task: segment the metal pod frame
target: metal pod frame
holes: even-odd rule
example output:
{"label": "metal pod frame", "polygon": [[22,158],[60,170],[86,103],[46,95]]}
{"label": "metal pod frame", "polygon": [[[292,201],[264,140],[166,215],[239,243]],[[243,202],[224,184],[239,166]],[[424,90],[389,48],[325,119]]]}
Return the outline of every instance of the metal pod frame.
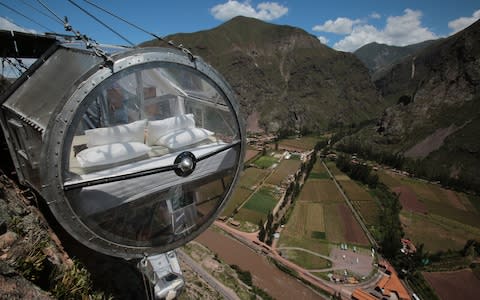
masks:
{"label": "metal pod frame", "polygon": [[120,51],[112,56],[109,64],[89,50],[56,43],[30,69],[27,76],[20,77],[2,101],[0,120],[20,180],[40,193],[57,220],[74,237],[88,247],[106,254],[129,259],[167,251],[178,247],[195,238],[211,224],[224,206],[242,169],[245,146],[245,132],[232,89],[214,69],[199,58],[192,59],[181,51],[163,48],[144,48]]}

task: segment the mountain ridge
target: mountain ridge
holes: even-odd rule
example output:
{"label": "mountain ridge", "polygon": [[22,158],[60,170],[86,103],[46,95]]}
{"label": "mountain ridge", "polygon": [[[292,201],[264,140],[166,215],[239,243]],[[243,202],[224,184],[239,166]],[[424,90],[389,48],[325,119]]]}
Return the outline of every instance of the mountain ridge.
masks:
{"label": "mountain ridge", "polygon": [[437,40],[429,40],[418,43],[405,46],[395,46],[373,42],[365,45],[355,51],[354,55],[358,57],[372,73],[373,80],[382,76],[382,74],[386,72],[394,65],[400,62],[407,57],[415,54],[425,48],[442,40],[441,38]]}
{"label": "mountain ridge", "polygon": [[[262,127],[271,131],[299,129],[305,131],[317,131],[337,123],[349,124],[371,119],[380,112],[383,102],[375,87],[371,82],[368,71],[353,54],[336,51],[320,43],[317,38],[301,29],[284,25],[276,25],[245,17],[237,17],[215,28],[190,34],[183,33],[167,37],[190,48],[193,53],[197,54],[223,74],[236,92],[243,111],[247,116],[255,112],[259,114]],[[158,41],[148,41],[141,46],[154,46],[159,45]]]}
{"label": "mountain ridge", "polygon": [[480,141],[478,137],[480,125],[480,22],[479,20],[464,30],[437,43],[432,44],[421,50],[413,57],[408,57],[394,66],[375,82],[386,102],[393,104],[385,110],[376,127],[372,126],[361,131],[354,139],[365,144],[369,143],[381,151],[401,153],[415,162],[408,166],[415,172],[431,178],[441,178],[445,181],[452,179],[461,179],[468,184],[469,188],[480,190],[480,180],[477,175],[480,164]]}

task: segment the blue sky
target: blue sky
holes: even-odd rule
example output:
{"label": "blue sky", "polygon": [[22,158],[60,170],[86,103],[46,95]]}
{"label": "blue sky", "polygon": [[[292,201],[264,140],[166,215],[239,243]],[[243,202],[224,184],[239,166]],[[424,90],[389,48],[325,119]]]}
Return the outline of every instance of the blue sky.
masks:
{"label": "blue sky", "polygon": [[[290,0],[273,1],[181,0],[174,1],[122,0],[89,0],[150,31],[161,36],[181,32],[192,32],[209,29],[217,26],[237,15],[244,15],[261,19],[276,24],[284,24],[299,27],[316,36],[324,43],[335,49],[345,51],[353,51],[363,45],[374,41],[388,44],[401,46],[439,37],[446,37],[470,24],[480,17],[480,5],[478,1],[466,0],[448,1],[444,0],[390,1],[383,0],[359,1],[336,0],[332,1],[308,1]],[[66,0],[0,0],[0,28],[32,30],[39,32],[52,31],[64,33],[63,27],[59,22],[40,13],[36,9],[48,14],[40,3],[44,3],[60,17],[67,16],[71,24],[74,28],[100,42],[108,44],[128,44],[103,27]],[[89,10],[134,43],[139,43],[152,38],[120,22],[91,6],[85,0],[74,0],[74,2]],[[36,21],[39,25],[14,12],[9,7]]]}

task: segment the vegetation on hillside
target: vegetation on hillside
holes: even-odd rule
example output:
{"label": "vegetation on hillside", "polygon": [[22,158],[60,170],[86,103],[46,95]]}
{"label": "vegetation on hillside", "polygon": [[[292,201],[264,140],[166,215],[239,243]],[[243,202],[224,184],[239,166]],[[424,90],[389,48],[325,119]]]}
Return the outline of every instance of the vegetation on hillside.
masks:
{"label": "vegetation on hillside", "polygon": [[[209,30],[193,33],[172,35],[167,38],[188,47],[192,52],[201,57],[222,73],[237,93],[243,111],[249,114],[254,110],[260,114],[260,125],[265,129],[275,132],[283,132],[283,136],[289,135],[298,130],[303,133],[318,132],[333,123],[348,124],[356,123],[375,117],[384,106],[370,79],[367,68],[351,53],[338,52],[320,43],[317,38],[298,28],[271,24],[247,17],[236,17],[218,27]],[[145,43],[141,46],[152,46],[163,45],[154,40]]]}

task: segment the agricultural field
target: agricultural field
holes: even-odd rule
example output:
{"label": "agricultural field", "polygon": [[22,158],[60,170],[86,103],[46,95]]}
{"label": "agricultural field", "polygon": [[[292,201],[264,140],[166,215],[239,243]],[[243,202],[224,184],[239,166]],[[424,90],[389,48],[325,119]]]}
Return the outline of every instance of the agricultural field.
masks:
{"label": "agricultural field", "polygon": [[222,215],[226,216],[230,216],[238,206],[242,204],[252,193],[255,189],[269,173],[267,170],[265,170],[254,168],[246,168],[240,176],[238,184],[233,193],[222,214]]}
{"label": "agricultural field", "polygon": [[445,272],[424,272],[422,273],[426,280],[432,287],[440,299],[478,299],[478,295],[480,295],[480,279],[478,279],[470,269],[464,269],[464,270]]}
{"label": "agricultural field", "polygon": [[[330,171],[337,180],[348,179],[349,179],[349,177],[339,170],[336,166],[335,162],[331,161],[327,161],[326,164]],[[341,177],[338,177],[339,176]]]}
{"label": "agricultural field", "polygon": [[326,235],[328,241],[335,243],[345,243],[343,242],[364,246],[369,246],[369,242],[360,226],[350,210],[345,203],[339,203],[337,204],[331,204],[326,206],[325,211]]}
{"label": "agricultural field", "polygon": [[277,203],[279,199],[274,190],[266,187],[262,187],[250,198],[240,210],[236,217],[237,220],[247,221],[254,224],[258,224],[261,220],[265,221],[269,212],[271,212]]}
{"label": "agricultural field", "polygon": [[272,167],[273,165],[278,163],[279,161],[278,159],[272,156],[265,155],[260,157],[253,162],[253,164],[259,168],[263,169],[267,169]]}
{"label": "agricultural field", "polygon": [[468,239],[480,239],[480,215],[478,197],[468,195],[443,188],[441,186],[421,180],[403,176],[392,172],[383,170],[379,172],[380,180],[387,185],[390,189],[398,194],[402,208],[401,219],[407,237],[411,238],[416,243],[425,243],[425,250],[432,251],[446,250],[448,249],[457,250],[463,247],[465,243]]}
{"label": "agricultural field", "polygon": [[[315,252],[317,248],[320,253],[328,255],[330,243],[350,243],[359,245],[368,246],[369,244],[361,228],[344,202],[344,200],[332,180],[328,179],[313,179],[309,178],[304,185],[298,198],[291,216],[285,228],[282,233],[279,243],[280,247],[292,246],[305,248]],[[317,171],[322,172],[322,168],[316,165]]]}
{"label": "agricultural field", "polygon": [[306,269],[323,269],[328,268],[332,265],[330,261],[321,257],[303,251],[288,249],[284,249],[282,252],[282,256],[293,262],[298,265]]}
{"label": "agricultural field", "polygon": [[319,203],[303,202],[297,202],[296,207],[291,216],[286,230],[285,231],[292,235],[297,236],[305,236],[313,238],[322,238],[319,233],[323,233],[323,239],[325,239],[325,231],[324,214],[323,205]]}
{"label": "agricultural field", "polygon": [[240,186],[237,186],[234,191],[229,201],[221,214],[221,215],[226,216],[231,216],[237,207],[247,200],[250,195],[252,194],[252,190],[244,188]]}
{"label": "agricultural field", "polygon": [[330,179],[330,177],[327,171],[321,162],[318,158],[312,169],[309,175],[309,178],[312,179]]}
{"label": "agricultural field", "polygon": [[260,169],[254,168],[248,168],[243,171],[243,172],[240,177],[240,179],[238,183],[238,186],[248,189],[252,190],[256,188],[269,173],[267,170]]}
{"label": "agricultural field", "polygon": [[[378,221],[378,217],[380,213],[380,207],[377,201],[371,195],[367,190],[367,188],[356,182],[352,180],[346,175],[347,179],[342,180],[338,180],[339,183],[344,191],[351,201],[354,207],[360,214],[367,225],[375,225]],[[335,177],[341,177],[339,175]]]}
{"label": "agricultural field", "polygon": [[301,161],[300,160],[290,159],[289,160],[283,159],[273,173],[267,180],[266,182],[269,184],[277,185],[279,186],[284,179],[287,178],[288,175],[292,175],[296,173],[299,169],[301,165]]}
{"label": "agricultural field", "polygon": [[244,162],[246,163],[248,162],[257,156],[260,152],[261,151],[251,149],[247,149],[245,153]]}
{"label": "agricultural field", "polygon": [[410,239],[416,244],[424,243],[424,249],[433,253],[441,250],[445,251],[449,249],[454,250],[462,249],[468,239],[480,239],[480,229],[446,218],[435,215],[425,215],[412,212],[401,211],[400,218],[406,237]]}
{"label": "agricultural field", "polygon": [[322,137],[312,136],[305,136],[298,138],[294,137],[278,141],[278,145],[279,149],[295,150],[300,151],[306,151],[314,149],[314,148],[318,141],[322,140],[323,138]]}
{"label": "agricultural field", "polygon": [[328,179],[308,179],[305,183],[299,196],[298,201],[316,202],[327,203],[339,203],[344,201],[333,181]]}

